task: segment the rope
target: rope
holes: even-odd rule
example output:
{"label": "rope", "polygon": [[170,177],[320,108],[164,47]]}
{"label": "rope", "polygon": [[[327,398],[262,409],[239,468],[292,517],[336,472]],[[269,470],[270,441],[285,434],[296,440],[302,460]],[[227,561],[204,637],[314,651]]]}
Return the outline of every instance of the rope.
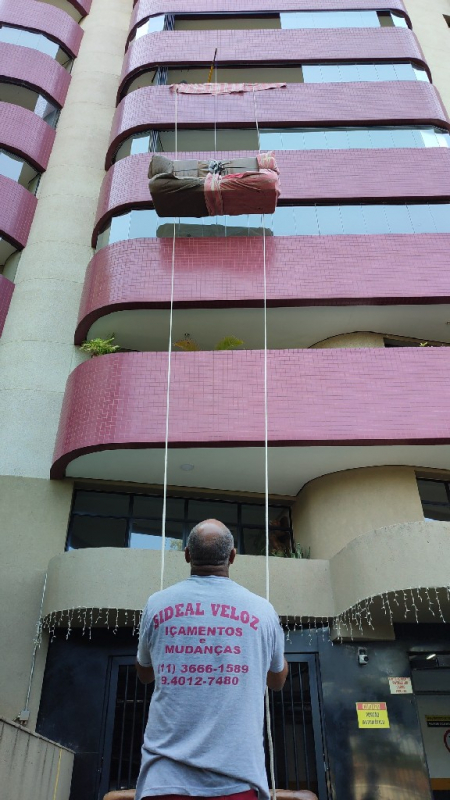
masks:
{"label": "rope", "polygon": [[[160,590],[164,589],[165,553],[166,531],[167,503],[168,469],[169,422],[170,416],[170,399],[171,377],[172,353],[173,317],[174,291],[175,264],[176,223],[176,219],[174,216],[173,225],[172,254],[171,271],[171,284],[168,345],[168,363],[167,376],[166,399],[165,437],[164,454],[163,504],[162,515],[161,556]],[[178,133],[177,129],[178,117],[178,92],[175,90],[175,161],[177,160],[178,150]]]}
{"label": "rope", "polygon": [[[264,336],[264,462],[265,484],[265,541],[266,545],[265,568],[266,599],[270,598],[269,543],[269,486],[268,463],[268,372],[267,321],[267,279],[265,217],[262,213],[263,247],[263,314]],[[174,290],[176,223],[174,217],[173,228],[170,308],[169,321],[168,362],[166,398],[165,440],[164,451],[164,472],[163,495],[160,588],[164,589],[165,551],[167,506],[168,460],[171,374]],[[269,754],[269,763],[273,800],[277,800],[275,784],[274,749],[271,727],[270,705],[268,688],[266,686],[265,695],[266,725]],[[178,92],[175,90],[175,161],[178,154]],[[253,86],[253,95],[255,119],[259,153],[260,151],[260,135],[256,104],[256,94]],[[216,104],[215,105],[214,134],[215,154],[217,144],[216,137],[217,133]]]}
{"label": "rope", "polygon": [[[264,336],[264,465],[265,485],[264,489],[265,499],[265,576],[266,600],[270,599],[269,541],[269,484],[268,461],[268,363],[267,310],[267,269],[266,246],[265,215],[262,213],[263,247],[263,314]],[[274,749],[271,726],[271,718],[268,686],[266,687],[265,694],[266,727],[269,755],[269,766],[273,800],[277,800],[275,784],[275,772]],[[255,88],[253,86],[253,93],[254,113],[257,137],[258,151],[261,152],[260,134],[256,102]]]}
{"label": "rope", "polygon": [[56,776],[54,789],[53,796],[52,800],[56,800],[57,796],[59,783],[60,773],[62,754],[62,749],[59,749],[59,755],[58,759],[57,772]]}

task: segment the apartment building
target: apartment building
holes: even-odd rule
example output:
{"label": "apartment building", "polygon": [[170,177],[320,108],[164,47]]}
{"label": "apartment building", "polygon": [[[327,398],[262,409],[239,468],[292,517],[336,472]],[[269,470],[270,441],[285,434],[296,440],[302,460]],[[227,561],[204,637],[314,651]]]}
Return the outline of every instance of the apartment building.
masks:
{"label": "apartment building", "polygon": [[[450,221],[449,0],[278,0],[176,0],[0,0],[0,415],[1,645],[0,678],[0,782],[25,800],[97,800],[111,789],[134,788],[150,692],[137,684],[133,667],[140,611],[150,593],[159,589],[169,346],[171,354],[165,585],[187,576],[182,550],[191,526],[208,516],[229,524],[239,553],[232,576],[251,590],[265,594],[264,336],[267,332],[268,476],[271,599],[285,629],[290,675],[284,692],[271,698],[277,787],[312,789],[320,800],[449,800],[450,789]],[[154,153],[194,160],[252,157],[258,152],[275,152],[282,190],[275,213],[197,217],[160,218],[154,210],[146,176]],[[113,338],[118,351],[90,358],[81,343]],[[191,94],[193,84],[246,84],[244,90]],[[234,350],[215,349],[230,335],[243,342]],[[264,266],[267,279],[267,326],[264,322]]]}

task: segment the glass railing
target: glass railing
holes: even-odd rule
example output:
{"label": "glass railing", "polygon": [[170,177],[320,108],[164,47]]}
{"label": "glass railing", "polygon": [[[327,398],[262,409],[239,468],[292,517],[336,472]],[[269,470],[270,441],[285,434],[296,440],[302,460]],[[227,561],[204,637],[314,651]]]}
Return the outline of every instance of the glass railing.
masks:
{"label": "glass railing", "polygon": [[[250,215],[195,218],[184,218],[176,220],[175,233],[176,238],[224,238],[240,236],[250,237],[262,236],[264,229],[267,236],[337,235],[354,234],[364,235],[377,234],[450,233],[450,203],[410,203],[404,204],[303,205],[299,206],[279,206],[273,215]],[[132,209],[126,213],[113,216],[98,237],[97,250],[115,242],[140,238],[172,238],[174,229],[172,220],[161,219],[153,209]]]}
{"label": "glass railing", "polygon": [[[450,133],[446,130],[430,126],[386,127],[282,128],[261,128],[258,135],[255,129],[178,129],[177,134],[177,152],[200,152],[258,150],[310,150],[353,149],[450,147]],[[122,143],[115,156],[115,161],[134,154],[153,152],[162,152],[173,153],[175,149],[175,137],[174,130],[150,130],[133,134]]]}
{"label": "glass railing", "polygon": [[[351,63],[335,62],[333,63],[311,64],[258,65],[224,66],[218,65],[214,72],[214,81],[231,83],[246,82],[317,83],[352,82],[407,81],[429,81],[429,76],[424,68],[411,62],[405,63],[382,63],[378,62],[368,63]],[[127,85],[125,94],[146,86],[183,83],[204,83],[208,81],[210,66],[205,64],[191,67],[185,66],[167,67],[166,65],[145,69]]]}
{"label": "glass railing", "polygon": [[19,183],[35,195],[38,186],[39,172],[26,161],[22,158],[18,156],[0,148],[0,174],[13,180]]}
{"label": "glass railing", "polygon": [[72,62],[72,58],[60,45],[49,38],[44,34],[26,30],[12,26],[0,24],[0,42],[7,43],[33,49],[46,54],[51,57],[67,69],[71,68]]}
{"label": "glass railing", "polygon": [[149,33],[160,32],[164,30],[248,30],[279,29],[289,30],[300,29],[319,29],[397,27],[408,27],[406,19],[402,14],[388,11],[377,11],[363,10],[343,11],[306,11],[273,13],[264,15],[252,14],[239,15],[235,13],[207,15],[181,14],[155,15],[141,22],[136,28],[131,38],[139,38]]}
{"label": "glass railing", "polygon": [[19,83],[0,81],[0,102],[4,102],[20,106],[33,112],[47,123],[50,127],[55,128],[59,117],[60,109],[54,104],[41,95],[33,89]]}

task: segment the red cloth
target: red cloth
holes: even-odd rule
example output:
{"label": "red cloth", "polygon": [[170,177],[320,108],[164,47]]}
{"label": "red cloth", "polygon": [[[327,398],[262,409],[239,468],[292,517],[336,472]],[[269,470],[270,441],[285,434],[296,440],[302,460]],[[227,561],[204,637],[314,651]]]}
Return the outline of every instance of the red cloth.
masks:
{"label": "red cloth", "polygon": [[[190,797],[190,800],[257,800],[258,796],[256,790],[248,790],[248,791],[222,796],[200,797]],[[162,795],[164,796],[152,797],[145,797],[141,800],[187,800],[187,796],[175,795]]]}
{"label": "red cloth", "polygon": [[185,94],[209,94],[213,95],[261,91],[286,87],[286,83],[204,83],[202,84],[195,83],[191,84],[176,84],[170,85],[170,91]]}
{"label": "red cloth", "polygon": [[257,156],[259,171],[252,171],[222,176],[210,173],[206,176],[204,187],[206,205],[210,216],[221,215],[228,215],[233,216],[250,213],[270,214],[274,212],[280,192],[278,173],[278,168],[273,153],[262,153]]}

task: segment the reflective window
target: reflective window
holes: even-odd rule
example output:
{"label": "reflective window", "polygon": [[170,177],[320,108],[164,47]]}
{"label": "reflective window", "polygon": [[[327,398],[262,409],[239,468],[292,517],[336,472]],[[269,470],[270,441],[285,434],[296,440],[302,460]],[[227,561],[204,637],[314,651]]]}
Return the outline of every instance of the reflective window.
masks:
{"label": "reflective window", "polygon": [[27,162],[22,158],[5,150],[0,149],[0,174],[10,178],[19,183],[30,191],[35,193],[37,189],[39,173]]}
{"label": "reflective window", "polygon": [[11,26],[0,24],[0,42],[4,42],[37,50],[50,56],[66,67],[71,66],[72,60],[68,53],[57,43],[53,41],[44,34],[18,28]]}
{"label": "reflective window", "polygon": [[396,64],[398,63],[386,64],[373,63],[369,64],[342,64],[337,62],[329,64],[302,64],[303,82],[309,83],[356,82],[419,80],[430,81],[425,70],[410,63]]}
{"label": "reflective window", "polygon": [[[273,215],[248,215],[177,219],[175,230],[177,238],[217,238],[243,236],[262,236],[264,229],[267,236],[367,234],[405,233],[450,233],[450,203],[410,204],[380,204],[293,206],[279,206]],[[173,238],[173,221],[160,218],[153,209],[139,209],[115,216],[98,237],[97,250],[114,242],[135,238]]]}
{"label": "reflective window", "polygon": [[422,479],[418,479],[417,482],[425,518],[431,520],[450,521],[450,481],[445,481]]}
{"label": "reflective window", "polygon": [[[67,550],[91,547],[126,547],[138,549],[161,549],[162,496],[77,489],[74,496],[67,543]],[[199,521],[210,518],[218,518],[226,524],[233,534],[236,546],[240,553],[263,555],[265,551],[265,505],[261,502],[234,502],[216,497],[200,498],[167,497],[165,550],[183,550],[190,531]],[[289,506],[269,505],[269,532],[270,554],[291,556],[292,551],[292,532]]]}
{"label": "reflective window", "polygon": [[[260,129],[259,147],[264,150],[288,150],[398,148],[450,147],[450,134],[447,130],[426,126],[409,127],[293,128]],[[178,129],[178,152],[192,152],[246,150],[259,149],[256,131],[251,129],[219,129],[215,132],[209,129]],[[122,143],[115,156],[114,161],[136,154],[150,152],[174,152],[174,132],[153,130],[134,134]]]}

